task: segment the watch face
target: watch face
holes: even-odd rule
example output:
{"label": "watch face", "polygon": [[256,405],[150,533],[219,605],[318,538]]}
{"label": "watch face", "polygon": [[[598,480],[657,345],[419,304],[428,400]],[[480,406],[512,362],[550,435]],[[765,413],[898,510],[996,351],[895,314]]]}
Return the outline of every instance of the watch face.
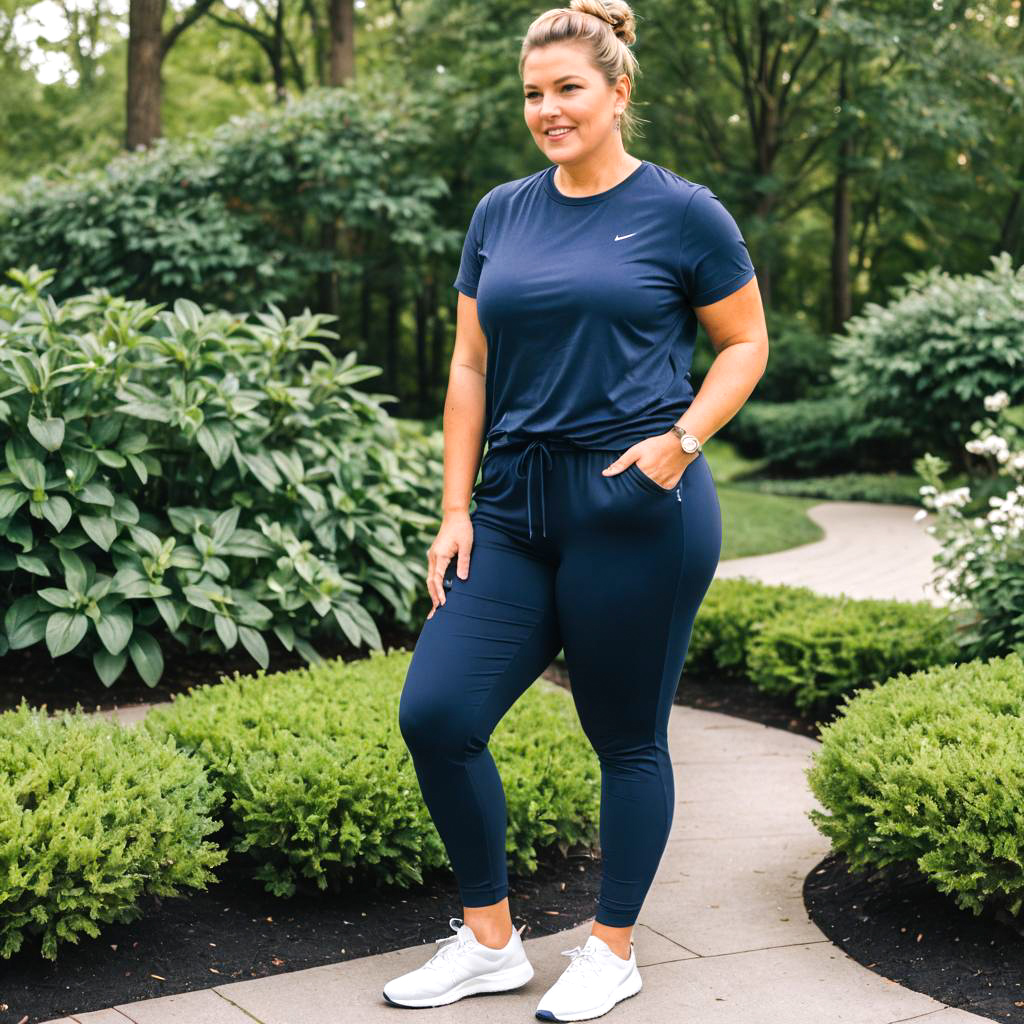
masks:
{"label": "watch face", "polygon": [[690,454],[694,453],[697,449],[699,443],[695,438],[687,437],[681,441],[681,445],[684,451]]}

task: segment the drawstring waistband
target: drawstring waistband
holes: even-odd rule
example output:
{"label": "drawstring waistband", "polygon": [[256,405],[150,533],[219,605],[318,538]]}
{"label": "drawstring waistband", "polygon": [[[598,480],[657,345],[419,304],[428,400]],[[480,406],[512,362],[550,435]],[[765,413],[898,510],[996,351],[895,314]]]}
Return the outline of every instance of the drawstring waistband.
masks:
{"label": "drawstring waistband", "polygon": [[[563,438],[551,438],[536,438],[527,443],[516,461],[515,470],[517,477],[527,479],[527,505],[528,535],[532,540],[532,482],[534,462],[537,455],[541,455],[540,484],[542,535],[546,537],[546,516],[544,496],[544,472],[552,465],[551,450],[586,450],[583,446]],[[523,442],[508,442],[500,447],[519,447]]]}

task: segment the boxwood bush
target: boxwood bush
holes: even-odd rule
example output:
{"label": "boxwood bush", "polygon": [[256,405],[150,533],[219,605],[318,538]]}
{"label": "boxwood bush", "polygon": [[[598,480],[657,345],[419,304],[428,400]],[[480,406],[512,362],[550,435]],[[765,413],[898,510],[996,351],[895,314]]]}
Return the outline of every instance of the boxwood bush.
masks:
{"label": "boxwood bush", "polygon": [[80,707],[53,717],[22,702],[18,709],[0,714],[0,955],[9,959],[27,942],[39,942],[43,957],[56,961],[60,942],[77,943],[81,934],[98,937],[101,923],[126,923],[143,916],[137,900],[144,895],[171,897],[188,888],[204,890],[215,878],[210,870],[225,861],[227,853],[205,837],[221,827],[214,818],[224,793],[209,781],[200,762],[177,749],[174,742],[82,714]]}
{"label": "boxwood bush", "polygon": [[[176,697],[171,706],[152,710],[141,725],[162,742],[168,735],[197,758],[227,795],[224,812],[231,849],[256,859],[255,875],[271,893],[288,897],[305,881],[332,891],[352,882],[392,883],[405,887],[421,881],[424,870],[451,865],[422,798],[411,759],[398,725],[399,698],[413,652],[372,650],[367,659],[326,661],[307,669],[269,675],[235,676]],[[537,849],[555,844],[565,853],[571,843],[596,841],[600,799],[600,766],[579,724],[569,693],[540,679],[513,706],[492,734],[490,748],[501,772],[507,800],[509,868],[520,873],[535,872]]]}
{"label": "boxwood bush", "polygon": [[767,584],[747,577],[717,579],[713,581],[695,619],[685,665],[687,672],[749,681],[763,692],[785,699],[803,710],[824,710],[840,696],[900,671],[909,671],[954,661],[960,652],[956,621],[948,609],[927,603],[823,595],[805,587]]}
{"label": "boxwood bush", "polygon": [[804,477],[793,479],[760,478],[730,481],[730,486],[762,493],[803,497],[814,497],[836,501],[860,501],[918,506],[920,502],[920,478],[911,474],[901,473],[882,473],[850,472],[818,477]]}
{"label": "boxwood bush", "polygon": [[1020,813],[1024,803],[1024,662],[1016,654],[897,675],[848,699],[839,717],[824,728],[807,776],[812,792],[825,810],[810,810],[809,817],[854,870],[904,863],[912,864],[943,893],[951,895],[958,906],[979,915],[986,906],[1016,918],[1024,904],[1024,830]]}
{"label": "boxwood bush", "polygon": [[868,599],[857,600],[842,596],[814,606],[805,604],[781,611],[760,624],[747,649],[749,679],[763,692],[787,697],[803,710],[827,706],[846,692],[882,680],[896,673],[952,663],[959,651],[949,610],[929,603]]}
{"label": "boxwood bush", "polygon": [[440,512],[441,442],[396,425],[381,407],[382,396],[355,387],[381,370],[356,363],[354,352],[337,359],[320,339],[337,337],[322,324],[332,318],[308,313],[287,320],[275,306],[251,319],[178,300],[170,311],[96,290],[58,305],[41,291],[52,274],[12,272],[21,287],[0,287],[0,437],[5,461],[0,467],[0,653],[45,642],[51,656],[88,656],[106,686],[114,683],[130,658],[144,681],[153,686],[163,672],[162,632],[190,650],[224,651],[240,643],[260,665],[268,665],[267,635],[313,661],[315,636],[342,633],[351,644],[381,647],[378,620],[414,621],[425,598],[422,561]]}
{"label": "boxwood bush", "polygon": [[783,611],[794,607],[807,610],[827,606],[834,600],[804,587],[768,584],[751,578],[714,578],[697,614],[686,658],[686,670],[693,673],[714,674],[746,678],[749,672],[748,655],[750,645],[763,623]]}

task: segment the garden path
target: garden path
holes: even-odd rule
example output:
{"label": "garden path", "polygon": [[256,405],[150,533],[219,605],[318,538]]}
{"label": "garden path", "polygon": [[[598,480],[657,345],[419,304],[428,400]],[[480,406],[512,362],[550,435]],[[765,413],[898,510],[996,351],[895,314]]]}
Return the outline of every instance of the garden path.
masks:
{"label": "garden path", "polygon": [[[820,743],[812,739],[717,713],[674,705],[669,722],[676,796],[671,837],[634,932],[643,990],[611,1010],[608,1018],[622,1022],[692,1020],[707,1024],[958,1024],[988,1020],[903,987],[860,965],[820,932],[805,912],[802,895],[803,878],[830,852],[830,844],[813,826],[806,813],[820,806],[807,787],[805,773]],[[386,980],[420,965],[434,947],[432,943],[311,969],[128,1004],[46,1024],[346,1024],[350,1021],[395,1021],[400,1011],[385,1002],[380,992]],[[936,600],[927,587],[934,541],[924,528],[932,520],[913,521],[913,507],[826,501],[809,510],[826,531],[825,540],[775,554],[722,562],[719,576],[751,575],[769,582],[804,584],[828,594]],[[558,953],[586,940],[590,922],[566,931],[524,942],[537,974],[528,985],[514,992],[472,997],[428,1012],[431,1023],[476,1022],[485,1014],[489,1024],[511,1024],[531,1019],[537,1002],[567,963]],[[114,712],[124,723],[141,719],[142,708]],[[438,937],[450,934],[446,918],[438,921]]]}
{"label": "garden path", "polygon": [[800,585],[828,595],[847,594],[854,598],[887,598],[943,604],[947,602],[931,584],[933,556],[941,547],[927,529],[936,522],[934,512],[915,522],[916,506],[850,501],[825,501],[810,507],[807,515],[824,529],[825,536],[821,540],[769,554],[731,559],[720,562],[716,578],[752,577],[766,583]]}

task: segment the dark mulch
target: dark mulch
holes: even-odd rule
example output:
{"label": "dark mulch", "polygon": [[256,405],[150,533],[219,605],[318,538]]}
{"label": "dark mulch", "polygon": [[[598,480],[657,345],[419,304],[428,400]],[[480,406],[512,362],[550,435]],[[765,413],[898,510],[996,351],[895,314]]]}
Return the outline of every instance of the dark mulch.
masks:
{"label": "dark mulch", "polygon": [[831,854],[814,867],[805,880],[803,894],[809,916],[827,937],[855,960],[881,976],[947,1004],[982,1017],[1014,1024],[1024,1021],[1024,937],[986,913],[979,917],[958,908],[951,898],[936,891],[914,865],[890,866],[879,871],[849,872],[845,856]]}
{"label": "dark mulch", "polygon": [[[145,918],[130,925],[105,926],[101,938],[62,946],[55,966],[29,948],[0,965],[0,1024],[28,1024],[157,996],[207,988],[222,982],[268,976],[424,943],[451,933],[446,920],[462,911],[451,872],[435,872],[415,889],[360,887],[329,898],[314,892],[279,901],[250,880],[246,859],[233,855],[216,871],[219,881],[206,892],[174,900],[148,899]],[[842,856],[829,855],[809,873],[803,889],[808,912],[822,932],[854,959],[885,978],[981,1016],[1024,1024],[1024,937],[988,915],[976,918],[930,887],[912,868],[859,874],[847,872]],[[87,672],[22,652],[0,659],[0,709],[16,706],[23,692],[34,706],[45,702],[51,711],[79,703],[87,710],[163,700],[197,682],[215,681],[222,673],[254,671],[246,657],[176,658],[156,690],[127,675],[108,692]],[[592,918],[600,883],[600,851],[577,848],[565,859],[556,849],[541,852],[538,873],[527,878],[510,877],[510,903],[517,928],[525,924],[524,938],[566,930]],[[761,694],[747,683],[683,677],[675,700],[679,704],[723,713],[815,738],[834,712],[806,716]],[[416,636],[398,631],[383,637],[385,647],[413,647]],[[301,659],[273,650],[271,671],[301,665]],[[564,686],[568,680],[557,662],[544,675]],[[324,656],[360,657],[366,654],[341,646]]]}

